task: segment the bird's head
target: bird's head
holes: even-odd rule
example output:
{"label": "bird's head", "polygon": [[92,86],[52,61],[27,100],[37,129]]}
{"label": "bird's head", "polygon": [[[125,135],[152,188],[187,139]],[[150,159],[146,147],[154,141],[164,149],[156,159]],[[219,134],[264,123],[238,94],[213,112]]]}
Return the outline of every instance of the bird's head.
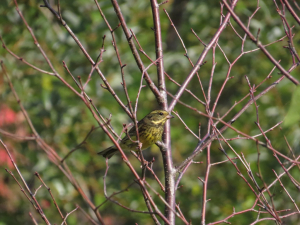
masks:
{"label": "bird's head", "polygon": [[155,126],[163,126],[168,119],[174,118],[174,116],[173,116],[166,111],[164,110],[154,110],[146,116],[144,117],[143,121],[147,124]]}

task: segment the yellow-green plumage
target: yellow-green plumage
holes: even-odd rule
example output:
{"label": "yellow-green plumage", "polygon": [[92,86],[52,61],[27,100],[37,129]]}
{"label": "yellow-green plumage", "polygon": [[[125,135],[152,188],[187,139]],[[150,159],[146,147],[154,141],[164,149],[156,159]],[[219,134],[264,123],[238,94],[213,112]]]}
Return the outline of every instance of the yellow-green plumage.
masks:
{"label": "yellow-green plumage", "polygon": [[[167,120],[174,117],[166,111],[162,110],[155,110],[148,114],[143,119],[138,122],[138,126],[139,140],[142,144],[141,151],[151,146],[157,141],[161,139],[164,129],[164,125]],[[130,129],[128,133],[119,143],[120,147],[124,150],[129,150],[138,151],[138,143],[132,142],[137,140],[136,135],[136,125]],[[106,158],[111,158],[118,150],[115,145],[108,148],[98,153],[99,154]],[[128,135],[131,137],[129,139]]]}

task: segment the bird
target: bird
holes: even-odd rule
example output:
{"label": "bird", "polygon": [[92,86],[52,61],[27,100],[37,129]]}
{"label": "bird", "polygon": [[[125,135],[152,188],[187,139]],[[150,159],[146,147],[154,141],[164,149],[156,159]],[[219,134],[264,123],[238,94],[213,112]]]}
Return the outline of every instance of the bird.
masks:
{"label": "bird", "polygon": [[[168,119],[174,118],[175,117],[165,110],[154,110],[147,115],[141,120],[137,124],[139,136],[139,140],[142,145],[140,150],[144,150],[146,149],[161,139],[164,129],[164,125]],[[126,135],[119,143],[120,147],[124,150],[129,150],[138,151],[138,143],[132,141],[137,141],[136,126],[133,126]],[[98,153],[104,157],[110,159],[118,150],[116,146],[114,145]]]}

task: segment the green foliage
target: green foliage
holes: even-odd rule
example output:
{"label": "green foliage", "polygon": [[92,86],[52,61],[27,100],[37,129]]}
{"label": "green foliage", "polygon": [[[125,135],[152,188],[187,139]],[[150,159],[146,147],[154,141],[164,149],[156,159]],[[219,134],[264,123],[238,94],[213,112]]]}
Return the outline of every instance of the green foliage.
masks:
{"label": "green foliage", "polygon": [[[11,56],[5,49],[0,48],[0,57],[3,61],[15,88],[38,133],[62,158],[83,141],[93,126],[98,126],[90,112],[80,99],[56,77],[39,72]],[[80,91],[71,77],[63,67],[63,60],[75,78],[80,76],[85,83],[91,71],[91,64],[67,32],[46,8],[40,7],[41,1],[18,1],[20,9],[55,69],[75,90]],[[112,43],[112,37],[95,4],[91,1],[77,0],[73,1],[60,1],[63,17],[95,62],[98,55],[105,35],[105,51],[100,69],[123,102],[127,104],[123,89],[120,68]],[[76,203],[87,212],[91,211],[86,203],[59,168],[49,161],[46,154],[33,142],[13,142],[1,135],[0,137],[9,142],[16,154],[16,161],[23,175],[33,190],[40,186],[40,182],[34,178],[34,172],[38,172],[49,187],[64,214],[74,209]],[[226,163],[212,166],[209,184],[206,222],[211,222],[223,219],[232,213],[232,205],[237,212],[250,208],[256,198],[247,185],[238,175],[232,164]],[[113,144],[101,129],[96,129],[89,137],[84,145],[75,151],[66,161],[82,189],[97,206],[104,202],[103,177],[106,169],[105,160],[95,153]],[[287,79],[257,101],[260,121],[263,130],[267,130],[280,121],[285,120],[283,127],[293,148],[298,151],[300,131],[299,126],[299,88],[295,89]],[[193,0],[186,3],[180,23],[177,28],[186,47],[191,60],[194,64],[204,48],[190,30],[192,27],[204,43],[208,43],[219,27],[220,7],[219,2],[197,1]],[[248,75],[251,85],[258,85],[270,72],[274,66],[260,50],[240,57],[230,74],[235,77],[229,80],[218,102],[216,110],[221,116],[250,91],[244,76]],[[31,64],[46,71],[51,71],[49,67],[17,13],[12,1],[2,0],[0,10],[0,33],[8,49]],[[148,1],[119,1],[120,6],[126,21],[137,37],[144,51],[154,60],[155,54],[152,12]],[[195,224],[199,224],[200,219],[203,184],[197,177],[205,177],[205,152],[196,159],[204,163],[192,165],[186,173],[177,194],[183,214]],[[27,212],[32,212],[40,224],[42,220],[35,212],[10,176],[2,169],[0,177],[11,190],[7,196],[0,195],[0,225],[13,224],[33,224]],[[119,135],[125,123],[132,122],[117,103],[109,92],[100,86],[103,82],[98,75],[94,72],[86,91],[99,111],[107,118],[112,114],[111,124]],[[284,36],[281,21],[273,5],[266,1],[260,1],[261,8],[251,22],[250,29],[254,34],[260,29],[260,41],[265,44],[275,41]],[[141,73],[135,62],[121,27],[115,31],[116,41],[124,68],[125,79],[131,101],[135,103],[141,79]],[[165,70],[171,78],[182,84],[192,67],[184,55],[185,53],[176,35],[175,50],[170,50],[165,42],[164,62]],[[199,143],[177,118],[171,122],[173,157],[175,164],[182,162]],[[108,202],[99,209],[109,224],[154,224],[149,214],[131,213],[116,204]],[[110,166],[106,179],[108,195],[126,188],[135,178],[120,157],[113,157],[110,161]],[[242,42],[228,25],[218,42],[231,63],[240,54]],[[208,124],[208,119],[177,103],[175,109],[191,130],[197,134],[201,122],[201,133],[205,134]],[[134,210],[147,210],[139,186],[135,184],[127,191],[112,198]],[[212,100],[216,99],[224,81],[229,66],[220,49],[216,48],[216,64],[213,81]],[[261,147],[260,165],[266,183],[272,182],[275,178],[272,168],[279,173],[283,171],[268,149]],[[234,128],[250,135],[255,135],[261,133],[254,123],[256,119],[255,106],[251,105],[234,124]],[[257,149],[254,141],[238,139],[230,142],[233,148],[244,154],[251,166],[253,173],[257,173]],[[159,106],[148,86],[142,88],[138,104],[138,119]],[[62,221],[46,189],[39,189],[37,199],[41,200],[47,217],[51,219],[51,223],[60,224]],[[5,103],[22,117],[19,107],[2,73],[0,79],[0,106]],[[288,68],[292,63],[289,51],[282,47],[288,44],[286,40],[267,47],[276,60],[280,60],[283,67]],[[145,152],[145,158],[150,161],[155,156],[154,169],[160,180],[164,181],[163,164],[158,148],[154,145],[149,152]],[[211,52],[206,57],[206,62],[199,71],[204,90],[208,89],[213,62]],[[289,155],[282,132],[278,128],[266,134],[277,149],[283,149],[282,154]],[[245,22],[256,8],[256,1],[240,1],[235,10]],[[106,1],[98,2],[113,29],[119,22],[110,3]],[[219,141],[214,141],[211,147],[211,162],[218,162],[227,159],[220,149]],[[257,214],[252,212],[228,220],[233,224],[248,224],[256,219]],[[24,135],[32,134],[25,120],[21,119],[11,127],[6,125],[5,130],[15,133],[20,126]],[[197,102],[188,93],[184,93],[179,100],[205,113],[205,107]],[[78,211],[68,218],[68,225],[89,223],[83,214]],[[166,15],[160,10],[163,41],[168,38],[170,23]],[[188,87],[197,97],[203,100],[203,95],[196,75]],[[256,90],[258,94],[279,78],[278,70],[274,70],[271,77]],[[288,203],[278,184],[273,191],[281,197],[275,199],[275,205],[280,206]],[[231,119],[250,98],[248,97],[225,117],[225,121]],[[147,173],[147,181],[163,196],[152,175]],[[176,93],[178,86],[167,80],[167,90],[172,94]],[[245,51],[253,50],[257,47],[247,39],[245,43]],[[155,65],[148,70],[153,81],[157,82]],[[233,131],[228,129],[223,135],[227,138],[233,138],[238,135]],[[152,192],[153,197],[162,212],[164,203]],[[130,155],[133,166],[140,172],[139,163]],[[223,142],[221,143],[230,157],[236,157]],[[169,11],[177,5],[172,1],[164,7]],[[235,20],[230,21],[242,37],[245,33],[236,26]],[[145,66],[152,64],[145,56],[141,54]],[[292,29],[299,38],[299,25]],[[290,172],[296,177],[298,171],[294,170]],[[294,190],[290,193],[297,197],[297,192]],[[294,216],[289,224],[295,224]],[[291,74],[297,76],[299,69]],[[294,42],[295,46],[299,48],[299,42]],[[263,136],[257,139],[264,141]],[[293,186],[289,182],[286,187]],[[290,209],[294,206],[289,202]]]}

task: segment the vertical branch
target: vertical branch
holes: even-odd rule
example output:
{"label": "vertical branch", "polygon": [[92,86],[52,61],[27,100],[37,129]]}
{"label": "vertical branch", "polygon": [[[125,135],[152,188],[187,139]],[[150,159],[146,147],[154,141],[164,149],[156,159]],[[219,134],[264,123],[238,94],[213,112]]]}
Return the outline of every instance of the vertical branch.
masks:
{"label": "vertical branch", "polygon": [[151,5],[153,16],[154,27],[156,54],[156,59],[161,58],[157,63],[158,86],[160,94],[160,98],[158,103],[159,103],[162,108],[167,109],[166,89],[165,82],[164,71],[163,58],[162,60],[163,54],[163,50],[161,32],[161,28],[159,12],[159,6],[156,0],[151,0]]}
{"label": "vertical branch", "polygon": [[[165,127],[165,131],[162,139],[165,145],[163,148],[161,148],[164,166],[165,178],[165,198],[167,202],[170,207],[165,206],[165,215],[168,219],[171,224],[175,224],[175,213],[172,212],[175,210],[175,177],[174,168],[171,151],[170,125],[170,121],[167,121]],[[160,98],[158,98],[158,102],[161,108],[168,111],[167,95],[165,82],[164,71],[163,58],[162,60],[163,54],[163,50],[161,32],[161,28],[159,12],[159,5],[156,0],[151,0],[151,5],[153,17],[155,37],[156,51],[156,58],[160,59],[157,64],[158,87],[160,94]]]}
{"label": "vertical branch", "polygon": [[[128,28],[124,17],[122,13],[119,5],[117,1],[118,0],[111,0],[113,6],[117,16],[121,24],[123,30],[128,42],[130,48],[137,64],[141,72],[145,71],[145,66],[144,66],[142,61],[136,48],[133,41],[132,36]],[[144,78],[147,83],[149,87],[153,93],[155,95],[156,99],[160,99],[160,94],[158,89],[155,85],[153,81],[151,79],[148,73],[146,72],[144,76]]]}
{"label": "vertical branch", "polygon": [[207,198],[208,182],[209,175],[211,166],[210,152],[210,148],[211,144],[209,144],[207,148],[207,161],[205,178],[203,188],[202,207],[201,220],[201,224],[203,225],[205,224],[206,208],[206,203],[208,202]]}

